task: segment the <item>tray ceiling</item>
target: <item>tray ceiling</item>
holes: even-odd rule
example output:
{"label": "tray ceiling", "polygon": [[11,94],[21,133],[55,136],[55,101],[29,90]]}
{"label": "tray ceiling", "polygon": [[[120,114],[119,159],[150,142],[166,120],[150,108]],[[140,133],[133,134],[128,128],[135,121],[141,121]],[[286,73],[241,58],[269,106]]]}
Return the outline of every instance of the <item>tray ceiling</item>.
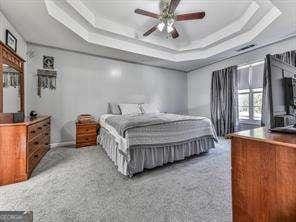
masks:
{"label": "tray ceiling", "polygon": [[[1,8],[16,25],[26,39],[30,42],[58,47],[62,45],[60,41],[65,42],[61,36],[51,39],[36,37],[20,26],[22,18],[17,12],[22,9],[28,12],[33,10],[41,21],[33,21],[33,17],[24,18],[29,24],[36,23],[40,25],[49,26],[58,30],[62,29],[68,34],[63,37],[67,39],[70,32],[71,37],[80,42],[80,46],[76,46],[72,49],[100,55],[104,52],[106,57],[114,57],[117,49],[118,55],[127,54],[124,60],[131,60],[142,63],[149,64],[149,57],[153,64],[176,69],[187,70],[199,66],[198,61],[205,65],[207,59],[210,63],[217,57],[221,58],[225,55],[237,55],[236,49],[254,42],[258,47],[294,34],[295,30],[295,17],[291,19],[293,12],[283,1],[256,0],[238,0],[234,1],[220,0],[182,0],[176,11],[177,13],[186,13],[198,11],[206,11],[206,17],[202,20],[177,22],[176,26],[180,34],[178,39],[167,38],[165,34],[157,31],[148,37],[143,37],[142,34],[153,25],[159,22],[155,19],[135,14],[134,10],[138,8],[157,13],[159,12],[158,0],[95,0],[54,0],[30,1],[9,1],[1,0]],[[280,27],[284,25],[290,28],[283,31]],[[69,49],[71,43],[65,43],[65,48]],[[17,15],[13,15],[13,6]],[[266,35],[265,40],[259,38]],[[105,47],[103,51],[99,52],[101,48]]]}

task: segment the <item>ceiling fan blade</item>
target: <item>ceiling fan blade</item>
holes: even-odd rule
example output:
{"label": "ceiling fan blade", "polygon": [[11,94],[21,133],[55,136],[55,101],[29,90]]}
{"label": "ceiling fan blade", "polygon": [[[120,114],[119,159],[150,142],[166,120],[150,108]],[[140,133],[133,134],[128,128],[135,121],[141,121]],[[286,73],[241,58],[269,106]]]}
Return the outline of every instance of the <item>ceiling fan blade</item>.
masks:
{"label": "ceiling fan blade", "polygon": [[169,13],[174,13],[180,2],[180,0],[171,0],[169,8]]}
{"label": "ceiling fan blade", "polygon": [[139,14],[154,18],[158,19],[159,17],[160,16],[154,13],[150,12],[140,9],[136,9],[135,12],[137,14]]}
{"label": "ceiling fan blade", "polygon": [[195,12],[197,13],[192,13],[177,15],[176,17],[176,21],[180,21],[191,20],[201,19],[205,17],[205,12]]}
{"label": "ceiling fan blade", "polygon": [[143,36],[146,36],[144,37],[148,36],[155,31],[156,31],[157,27],[157,25],[153,27],[143,34]]}
{"label": "ceiling fan blade", "polygon": [[171,33],[172,38],[175,39],[179,37],[179,34],[176,28],[174,26],[174,29]]}

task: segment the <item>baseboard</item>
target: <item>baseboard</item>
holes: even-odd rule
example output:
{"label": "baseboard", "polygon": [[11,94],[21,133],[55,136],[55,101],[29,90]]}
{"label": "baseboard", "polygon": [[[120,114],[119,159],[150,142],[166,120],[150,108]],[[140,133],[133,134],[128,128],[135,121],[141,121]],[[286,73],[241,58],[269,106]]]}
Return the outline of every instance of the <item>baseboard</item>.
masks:
{"label": "baseboard", "polygon": [[76,142],[74,141],[70,141],[68,142],[64,142],[54,143],[50,144],[50,148],[62,147],[69,146],[75,146]]}

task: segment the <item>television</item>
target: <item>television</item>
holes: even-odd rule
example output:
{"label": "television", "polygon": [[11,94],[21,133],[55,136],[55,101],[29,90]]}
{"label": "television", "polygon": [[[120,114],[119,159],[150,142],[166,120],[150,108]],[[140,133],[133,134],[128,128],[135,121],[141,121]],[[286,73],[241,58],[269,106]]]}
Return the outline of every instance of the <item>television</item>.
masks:
{"label": "television", "polygon": [[287,114],[293,114],[294,111],[296,107],[296,78],[290,77],[285,77],[284,79],[285,97],[286,110]]}
{"label": "television", "polygon": [[279,127],[276,125],[277,121],[275,120],[282,116],[284,118],[288,117],[293,119],[295,125],[296,115],[296,83],[296,67],[289,64],[279,59],[272,55],[267,55],[267,64],[266,69],[267,67],[268,78],[270,81],[270,86],[268,90],[270,91],[269,95],[270,105],[270,122],[271,128]]}

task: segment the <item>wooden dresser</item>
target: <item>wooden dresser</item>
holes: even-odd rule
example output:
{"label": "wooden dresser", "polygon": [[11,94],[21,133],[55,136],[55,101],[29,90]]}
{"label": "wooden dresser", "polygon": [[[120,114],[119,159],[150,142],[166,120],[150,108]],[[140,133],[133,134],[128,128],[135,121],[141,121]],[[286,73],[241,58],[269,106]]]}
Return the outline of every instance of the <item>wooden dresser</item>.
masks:
{"label": "wooden dresser", "polygon": [[244,131],[230,135],[232,145],[231,150],[232,178],[232,190],[233,222],[296,222],[296,135],[290,134],[269,133],[263,128],[259,128],[252,130]]}
{"label": "wooden dresser", "polygon": [[80,123],[76,122],[76,148],[79,148],[88,146],[92,146],[97,144],[97,130],[99,129],[99,125],[97,122],[85,123]]}
{"label": "wooden dresser", "polygon": [[50,116],[44,116],[33,119],[34,120],[27,119],[23,122],[17,123],[12,123],[13,121],[8,118],[4,119],[0,122],[0,185],[4,185],[18,182],[26,180],[29,178],[33,170],[49,149],[50,141]]}

